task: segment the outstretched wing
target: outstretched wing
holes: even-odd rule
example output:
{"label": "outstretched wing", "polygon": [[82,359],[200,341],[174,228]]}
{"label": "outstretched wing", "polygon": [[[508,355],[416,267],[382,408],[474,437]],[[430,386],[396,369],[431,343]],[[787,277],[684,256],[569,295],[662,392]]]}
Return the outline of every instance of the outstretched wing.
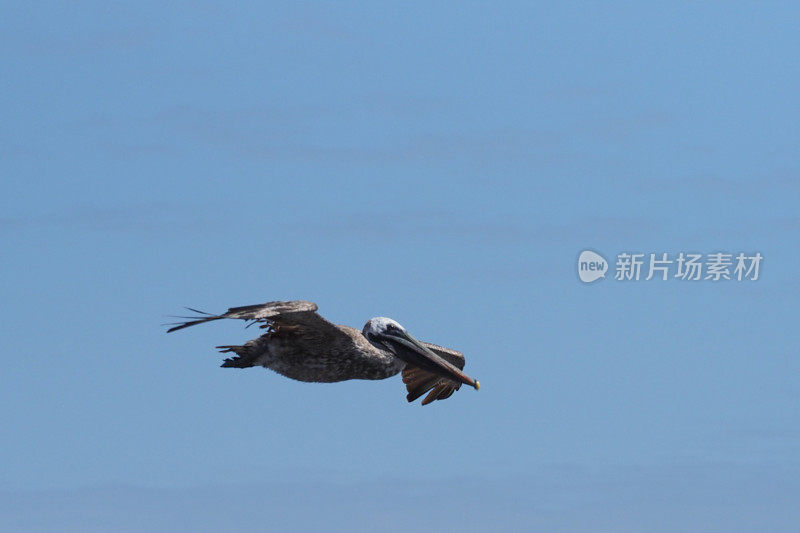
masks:
{"label": "outstretched wing", "polygon": [[191,309],[201,316],[183,317],[188,321],[175,324],[168,332],[174,331],[198,324],[225,318],[247,320],[250,324],[259,323],[261,328],[267,328],[267,333],[242,345],[216,346],[223,353],[234,352],[236,356],[225,360],[221,366],[243,368],[254,366],[267,348],[267,344],[273,339],[283,338],[284,356],[302,357],[319,350],[322,345],[330,352],[335,353],[346,351],[353,341],[347,332],[350,328],[336,326],[318,314],[316,304],[308,301],[275,301],[262,304],[230,308],[226,313],[215,315]]}
{"label": "outstretched wing", "polygon": [[[402,372],[402,378],[407,388],[407,401],[412,402],[429,391],[431,392],[421,401],[422,405],[426,405],[436,400],[442,400],[449,397],[460,388],[461,383],[448,379],[411,365],[406,365]],[[421,342],[429,349],[458,368],[463,369],[465,365],[465,358],[461,352],[426,342]]]}
{"label": "outstretched wing", "polygon": [[[315,303],[307,301],[275,301],[262,304],[230,308],[226,313],[215,315],[192,309],[198,316],[184,317],[187,321],[175,324],[167,332],[175,331],[191,326],[224,318],[239,319],[261,324],[276,333],[280,331],[297,333],[296,342],[312,346],[327,345],[339,340],[349,343],[353,340],[339,327],[326,320],[315,311],[319,308]],[[421,405],[448,398],[461,387],[461,383],[440,376],[411,365],[407,365],[402,372],[402,378],[408,390],[407,401],[412,402],[428,392]],[[423,344],[444,359],[460,369],[464,369],[465,359],[461,352],[429,343],[423,342]],[[221,346],[224,352],[234,352],[241,357],[227,359],[223,366],[251,366],[247,362],[238,361],[251,348],[248,344],[257,343],[266,335],[243,346]]]}
{"label": "outstretched wing", "polygon": [[252,305],[230,308],[225,314],[215,315],[189,308],[189,310],[200,315],[191,317],[178,317],[189,319],[185,322],[178,323],[168,330],[168,333],[198,324],[225,318],[239,319],[268,324],[272,322],[281,315],[296,313],[308,313],[314,315],[327,324],[331,324],[314,312],[319,308],[314,302],[297,300],[299,301],[275,301],[262,304]]}

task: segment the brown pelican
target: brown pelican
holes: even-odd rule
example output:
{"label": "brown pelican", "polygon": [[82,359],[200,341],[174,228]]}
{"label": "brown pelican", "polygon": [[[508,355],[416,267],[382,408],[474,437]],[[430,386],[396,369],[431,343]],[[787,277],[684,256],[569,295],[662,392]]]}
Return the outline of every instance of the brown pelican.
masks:
{"label": "brown pelican", "polygon": [[222,353],[235,353],[234,357],[225,359],[221,366],[239,368],[263,366],[292,379],[309,382],[335,382],[353,379],[379,380],[393,376],[402,371],[402,378],[407,388],[407,399],[410,403],[429,391],[421,405],[448,398],[463,383],[479,389],[479,382],[462,372],[465,362],[463,354],[454,350],[414,339],[402,326],[392,319],[380,317],[370,319],[361,332],[351,327],[333,324],[316,313],[318,305],[307,301],[276,301],[262,304],[231,308],[224,314],[214,315],[193,309],[188,309],[202,316],[183,317],[189,321],[178,323],[167,331],[170,332],[201,323],[227,318],[238,319],[259,323],[266,333],[239,346],[218,346]]}

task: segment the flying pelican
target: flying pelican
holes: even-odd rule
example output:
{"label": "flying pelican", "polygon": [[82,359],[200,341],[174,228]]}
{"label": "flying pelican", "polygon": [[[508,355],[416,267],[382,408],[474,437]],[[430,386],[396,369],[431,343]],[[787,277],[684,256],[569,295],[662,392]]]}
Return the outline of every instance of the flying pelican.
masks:
{"label": "flying pelican", "polygon": [[351,327],[333,324],[316,313],[318,306],[310,301],[275,301],[262,304],[230,308],[225,314],[215,315],[189,308],[202,316],[183,317],[189,321],[177,323],[167,333],[198,324],[225,318],[238,319],[259,323],[266,333],[239,346],[217,346],[223,354],[234,352],[235,356],[224,360],[222,367],[245,368],[256,366],[263,366],[292,379],[308,382],[335,382],[353,379],[379,380],[393,376],[402,371],[402,378],[407,388],[407,401],[412,402],[424,394],[430,392],[422,401],[422,405],[447,398],[464,383],[479,390],[479,382],[462,372],[465,362],[463,354],[455,350],[416,340],[402,326],[392,319],[380,317],[370,319],[361,332]]}

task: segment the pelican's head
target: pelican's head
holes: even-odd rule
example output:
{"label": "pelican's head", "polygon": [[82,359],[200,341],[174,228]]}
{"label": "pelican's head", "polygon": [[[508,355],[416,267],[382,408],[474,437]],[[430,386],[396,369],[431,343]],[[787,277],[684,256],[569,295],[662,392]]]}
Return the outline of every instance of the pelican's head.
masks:
{"label": "pelican's head", "polygon": [[376,317],[369,320],[365,325],[362,331],[365,338],[374,346],[382,350],[388,351],[398,358],[412,365],[444,377],[479,388],[478,382],[468,376],[455,366],[435,353],[411,336],[404,327],[394,320],[386,317]]}
{"label": "pelican's head", "polygon": [[404,327],[394,320],[390,318],[382,317],[376,317],[369,320],[365,325],[361,333],[374,345],[380,348],[386,348],[372,340],[373,338],[377,339],[379,336],[393,333],[399,331],[406,331]]}

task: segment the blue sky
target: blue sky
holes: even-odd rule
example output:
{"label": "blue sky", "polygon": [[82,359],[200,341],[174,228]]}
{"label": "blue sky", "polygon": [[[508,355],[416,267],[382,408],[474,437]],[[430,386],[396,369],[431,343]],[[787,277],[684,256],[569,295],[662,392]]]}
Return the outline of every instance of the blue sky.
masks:
{"label": "blue sky", "polygon": [[[509,3],[501,6],[473,3],[267,3],[245,7],[202,2],[114,4],[7,3],[0,13],[0,175],[0,288],[4,367],[0,375],[0,525],[4,531],[189,531],[275,527],[408,530],[537,527],[554,531],[795,530],[800,520],[800,387],[796,330],[800,175],[800,68],[796,59],[800,10],[791,3]],[[167,336],[160,325],[186,305],[211,311],[276,299],[311,299],[334,322],[360,327],[372,316],[392,316],[418,338],[460,349],[482,386],[425,408],[406,402],[401,381],[299,384],[262,369],[222,370],[213,345],[241,342],[253,336],[238,323],[217,323]],[[618,252],[760,252],[765,258],[756,282],[601,281],[585,286],[576,276],[576,257],[587,247],[613,259]]]}

